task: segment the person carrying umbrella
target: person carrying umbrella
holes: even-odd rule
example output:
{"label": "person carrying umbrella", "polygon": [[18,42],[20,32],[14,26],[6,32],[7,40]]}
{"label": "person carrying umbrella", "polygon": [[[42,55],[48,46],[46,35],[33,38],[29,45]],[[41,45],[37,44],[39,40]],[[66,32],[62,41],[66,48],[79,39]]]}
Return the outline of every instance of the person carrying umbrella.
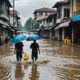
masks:
{"label": "person carrying umbrella", "polygon": [[35,42],[37,41],[35,39],[32,44],[31,42],[30,48],[32,49],[32,57],[31,55],[33,64],[35,61],[35,64],[38,58],[38,51],[40,55],[40,53],[39,44]]}
{"label": "person carrying umbrella", "polygon": [[16,57],[17,61],[20,61],[20,63],[22,59],[23,47],[23,43],[21,42],[17,43],[15,43],[15,45]]}

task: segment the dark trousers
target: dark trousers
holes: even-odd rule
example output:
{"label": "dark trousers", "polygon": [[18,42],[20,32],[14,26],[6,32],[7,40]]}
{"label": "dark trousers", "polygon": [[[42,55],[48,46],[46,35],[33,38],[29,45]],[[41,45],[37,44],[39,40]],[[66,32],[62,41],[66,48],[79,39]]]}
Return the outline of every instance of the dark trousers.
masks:
{"label": "dark trousers", "polygon": [[38,59],[38,54],[36,53],[32,53],[32,60],[33,60],[36,59],[34,60]]}
{"label": "dark trousers", "polygon": [[16,53],[16,57],[17,61],[21,61],[22,57],[22,50],[17,50]]}

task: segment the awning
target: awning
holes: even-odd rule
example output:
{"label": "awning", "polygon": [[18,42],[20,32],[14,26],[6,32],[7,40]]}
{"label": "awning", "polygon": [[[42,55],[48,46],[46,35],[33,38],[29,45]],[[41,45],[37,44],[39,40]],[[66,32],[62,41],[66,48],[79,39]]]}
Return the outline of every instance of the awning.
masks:
{"label": "awning", "polygon": [[0,20],[0,24],[7,26],[9,26],[8,23],[4,22],[5,21]]}
{"label": "awning", "polygon": [[56,29],[64,28],[69,26],[70,21],[66,22],[59,24],[60,25],[55,28]]}
{"label": "awning", "polygon": [[74,21],[80,21],[80,15],[76,15],[72,17],[71,20]]}

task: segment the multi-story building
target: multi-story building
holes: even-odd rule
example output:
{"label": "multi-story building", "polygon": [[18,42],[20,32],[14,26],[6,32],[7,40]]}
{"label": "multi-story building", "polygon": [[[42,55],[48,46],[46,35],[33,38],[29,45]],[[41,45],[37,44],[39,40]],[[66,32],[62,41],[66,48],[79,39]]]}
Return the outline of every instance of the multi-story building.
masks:
{"label": "multi-story building", "polygon": [[80,43],[80,0],[70,0],[70,5],[71,3],[70,7],[70,11],[71,11],[70,15],[72,18],[71,24],[70,25],[72,28],[72,42],[75,43]]}
{"label": "multi-story building", "polygon": [[54,39],[54,36],[56,35],[54,35],[56,23],[57,16],[56,12],[56,10],[53,14],[49,15],[47,19],[48,27],[48,33],[49,39]]}
{"label": "multi-story building", "polygon": [[53,7],[53,8],[57,8],[57,23],[63,22],[64,19],[69,18],[70,18],[70,5],[69,1],[59,1],[61,2],[57,2]]}
{"label": "multi-story building", "polygon": [[70,15],[72,16],[80,14],[80,0],[70,0],[70,5],[71,3],[70,7],[71,13]]}
{"label": "multi-story building", "polygon": [[15,32],[19,30],[19,26],[18,25],[20,17],[19,18],[18,14],[16,10],[15,9],[13,13],[13,10],[10,10],[10,23],[11,29],[14,33]]}
{"label": "multi-story building", "polygon": [[[53,6],[53,8],[57,8],[57,21],[56,21],[56,24],[60,24],[55,28],[55,37],[57,40],[62,40],[63,41],[65,37],[69,36],[72,33],[69,33],[70,32],[68,28],[70,21],[68,21],[70,19],[70,3],[69,0],[65,0],[65,1],[60,1],[56,3],[56,4]],[[67,21],[68,21],[68,22]],[[66,28],[67,27],[67,28]],[[69,32],[68,32],[69,31]],[[67,33],[67,34],[66,34]]]}
{"label": "multi-story building", "polygon": [[9,9],[11,6],[11,2],[10,4],[9,0],[0,0],[0,37],[2,40],[3,43],[8,36],[9,36],[9,31],[8,33],[9,27]]}
{"label": "multi-story building", "polygon": [[[46,35],[45,34],[45,30],[47,30],[48,26],[47,20],[46,20],[48,16],[54,13],[56,11],[54,9],[50,8],[39,8],[41,9],[36,9],[34,12],[34,16],[37,22],[38,21],[39,22],[41,31],[41,34],[44,38]],[[43,31],[42,32],[42,30],[43,30]]]}
{"label": "multi-story building", "polygon": [[62,40],[63,42],[64,38],[69,37],[71,39],[72,43],[80,43],[80,34],[79,36],[80,32],[80,26],[79,28],[80,24],[80,7],[79,9],[80,5],[80,0],[63,0],[65,1],[60,1],[56,3],[53,7],[53,8],[57,8],[57,21],[55,22],[60,23],[55,29],[55,36],[58,40]]}

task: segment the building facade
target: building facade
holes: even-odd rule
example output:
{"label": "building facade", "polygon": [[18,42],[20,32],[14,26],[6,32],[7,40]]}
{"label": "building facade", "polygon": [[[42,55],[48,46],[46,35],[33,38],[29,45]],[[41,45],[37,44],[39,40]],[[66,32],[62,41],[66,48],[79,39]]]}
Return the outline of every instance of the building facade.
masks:
{"label": "building facade", "polygon": [[17,10],[14,10],[14,13],[13,10],[10,10],[10,15],[9,13],[10,19],[10,24],[12,32],[16,34],[16,33],[19,29],[19,24],[18,26],[19,22],[20,16],[19,18]]}
{"label": "building facade", "polygon": [[[68,29],[69,23],[70,22],[66,22],[69,20],[70,16],[70,2],[68,0],[66,1],[60,1],[56,3],[53,7],[53,8],[57,8],[57,19],[56,24],[60,24],[55,28],[55,37],[58,41],[59,40],[63,41],[65,37],[69,36],[70,35],[72,34],[68,34],[67,32],[69,32],[69,27]],[[67,33],[68,35],[65,34]]]}
{"label": "building facade", "polygon": [[9,32],[8,31],[10,27],[9,24],[9,8],[12,7],[9,1],[10,0],[0,0],[0,33],[1,43],[4,43],[6,38],[10,37],[9,36]]}
{"label": "building facade", "polygon": [[34,12],[34,16],[37,22],[38,21],[39,22],[40,30],[40,32],[41,36],[46,37],[48,37],[48,28],[47,17],[55,12],[55,10],[51,8],[39,8],[41,9],[36,9]]}

